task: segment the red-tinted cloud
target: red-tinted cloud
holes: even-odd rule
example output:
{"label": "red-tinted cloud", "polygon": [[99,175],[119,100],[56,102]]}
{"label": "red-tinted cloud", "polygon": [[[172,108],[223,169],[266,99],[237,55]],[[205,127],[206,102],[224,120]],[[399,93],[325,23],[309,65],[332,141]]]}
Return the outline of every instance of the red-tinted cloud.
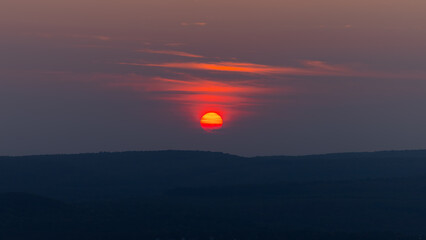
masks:
{"label": "red-tinted cloud", "polygon": [[184,26],[198,26],[202,27],[207,25],[207,23],[205,22],[181,22],[181,25]]}
{"label": "red-tinted cloud", "polygon": [[139,50],[139,52],[144,52],[148,53],[161,54],[170,55],[186,57],[195,58],[204,58],[203,56],[195,54],[193,54],[181,51],[165,50],[156,50],[147,49],[143,50]]}
{"label": "red-tinted cloud", "polygon": [[156,99],[163,100],[189,108],[195,116],[199,116],[202,112],[209,111],[217,111],[223,113],[229,120],[229,116],[237,116],[236,112],[242,112],[241,106],[253,106],[261,104],[261,96],[279,91],[278,88],[273,88],[265,87],[254,82],[241,81],[237,82],[220,80],[204,79],[188,76],[184,80],[167,78],[156,77],[147,79],[133,75],[128,78],[118,82],[111,83],[110,85],[115,86],[128,87],[136,90],[145,92]]}
{"label": "red-tinted cloud", "polygon": [[196,70],[212,71],[231,72],[240,73],[265,74],[307,76],[314,76],[319,75],[324,76],[338,76],[354,74],[353,70],[342,66],[332,65],[319,61],[302,61],[302,67],[290,67],[274,66],[250,63],[238,62],[209,62],[205,63],[201,62],[178,62],[156,63],[143,64],[139,63],[120,63],[127,65],[157,67]]}

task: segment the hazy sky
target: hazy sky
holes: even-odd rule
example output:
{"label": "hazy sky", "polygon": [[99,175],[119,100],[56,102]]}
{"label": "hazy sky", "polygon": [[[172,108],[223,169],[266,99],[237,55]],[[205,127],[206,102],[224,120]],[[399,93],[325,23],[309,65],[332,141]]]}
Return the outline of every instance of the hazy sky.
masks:
{"label": "hazy sky", "polygon": [[[0,155],[14,155],[111,151],[177,149],[220,151],[243,155],[309,154],[314,153],[426,148],[426,0],[359,0],[355,1],[327,0],[81,0],[68,1],[48,0],[2,0],[0,6]],[[224,122],[223,129],[207,133],[200,126],[200,117],[207,111],[216,111],[222,115]]]}

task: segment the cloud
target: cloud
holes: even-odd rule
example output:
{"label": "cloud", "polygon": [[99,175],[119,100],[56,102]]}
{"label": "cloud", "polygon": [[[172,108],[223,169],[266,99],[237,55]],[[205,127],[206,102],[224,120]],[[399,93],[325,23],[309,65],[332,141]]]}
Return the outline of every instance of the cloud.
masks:
{"label": "cloud", "polygon": [[98,35],[94,35],[96,36],[92,36],[92,38],[103,41],[110,41],[111,39],[111,37]]}
{"label": "cloud", "polygon": [[112,37],[104,35],[96,35],[80,34],[60,33],[52,33],[34,32],[36,33],[30,32],[24,33],[26,35],[35,36],[41,38],[46,38],[50,39],[55,38],[67,38],[81,40],[95,40],[104,42],[113,40]]}
{"label": "cloud", "polygon": [[192,23],[185,22],[181,22],[181,25],[184,26],[198,26],[202,27],[207,25],[207,23],[205,22],[190,22]]}
{"label": "cloud", "polygon": [[157,77],[153,79],[160,83],[156,86],[166,91],[185,93],[198,93],[231,94],[240,94],[244,95],[265,93],[271,90],[269,89],[258,86],[253,85],[251,86],[246,84],[240,83],[226,83],[217,81],[202,79],[196,79],[191,81],[187,81]]}
{"label": "cloud", "polygon": [[[294,66],[277,66],[245,62],[229,61],[199,62],[195,61],[181,62],[147,63],[127,62],[119,63],[125,65],[159,68],[164,68],[162,77],[152,77],[149,81],[126,83],[128,87],[140,90],[156,99],[167,101],[171,103],[190,108],[196,115],[206,111],[222,111],[227,114],[232,114],[237,118],[241,111],[250,114],[253,110],[270,102],[283,101],[305,90],[291,87],[288,82],[280,80],[287,79],[287,76],[302,77],[315,77],[315,79],[325,79],[329,77],[350,78],[354,77],[361,78],[387,78],[424,77],[426,74],[389,73],[376,71],[360,66],[338,65],[316,60],[305,60]],[[225,74],[216,73],[233,73],[232,78]],[[194,70],[192,72],[183,70]]]}
{"label": "cloud", "polygon": [[145,49],[143,50],[138,50],[138,52],[143,52],[157,54],[161,54],[170,55],[186,57],[195,58],[204,58],[203,56],[189,53],[181,51],[165,50],[155,50]]}
{"label": "cloud", "polygon": [[118,87],[126,87],[137,91],[141,91],[147,93],[152,97],[156,99],[163,100],[173,103],[177,103],[190,106],[201,111],[213,106],[219,109],[228,109],[228,113],[231,109],[238,110],[242,109],[234,109],[242,106],[254,106],[262,103],[261,97],[279,91],[278,88],[265,87],[253,81],[244,81],[234,82],[230,81],[206,79],[187,76],[184,77],[185,80],[179,79],[156,77],[150,78],[138,77],[132,75],[128,77],[123,77],[124,81],[117,81],[109,84],[109,86]]}
{"label": "cloud", "polygon": [[119,86],[125,86],[149,92],[160,92],[164,93],[167,92],[175,94],[206,94],[229,95],[245,95],[262,94],[275,91],[273,89],[261,86],[252,82],[248,83],[243,81],[239,82],[225,82],[214,80],[198,78],[190,78],[186,80],[158,77],[147,78],[145,77],[139,77],[133,74],[134,75],[124,76],[122,77],[123,81],[115,81],[110,85]]}
{"label": "cloud", "polygon": [[343,66],[331,65],[321,61],[302,61],[302,67],[288,67],[274,66],[250,63],[238,62],[209,62],[205,63],[199,62],[178,62],[156,63],[142,64],[144,63],[119,63],[124,65],[143,66],[171,68],[182,69],[197,70],[212,71],[229,72],[242,73],[261,74],[268,75],[266,74],[284,75],[307,76],[314,76],[318,75],[327,76],[337,76],[353,74],[352,70]]}
{"label": "cloud", "polygon": [[163,45],[170,47],[176,47],[184,45],[184,43],[172,42],[170,43],[166,43]]}
{"label": "cloud", "polygon": [[112,38],[108,36],[100,35],[90,35],[72,34],[66,34],[62,36],[78,39],[90,39],[102,41],[110,41]]}
{"label": "cloud", "polygon": [[205,73],[213,72],[234,73],[239,73],[246,77],[248,73],[253,77],[257,75],[260,76],[276,77],[285,76],[292,76],[296,77],[308,76],[351,77],[397,79],[401,78],[418,79],[424,80],[426,77],[426,73],[421,71],[415,72],[391,72],[375,71],[362,66],[357,65],[357,68],[343,65],[330,64],[322,61],[308,60],[301,61],[298,67],[275,66],[243,62],[232,62],[228,61],[214,62],[176,62],[154,63],[141,63],[123,62],[118,64],[124,65],[165,68],[202,71]]}

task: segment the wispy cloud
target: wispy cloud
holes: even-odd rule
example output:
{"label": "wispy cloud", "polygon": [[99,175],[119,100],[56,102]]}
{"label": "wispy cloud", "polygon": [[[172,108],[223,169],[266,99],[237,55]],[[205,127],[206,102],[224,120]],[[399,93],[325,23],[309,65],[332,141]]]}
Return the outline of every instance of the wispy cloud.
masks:
{"label": "wispy cloud", "polygon": [[[180,62],[150,63],[124,62],[119,64],[126,65],[159,68],[164,68],[164,75],[160,77],[153,77],[148,81],[124,83],[118,85],[135,88],[151,94],[154,98],[189,107],[197,114],[209,110],[221,110],[228,114],[233,114],[240,111],[250,113],[253,107],[261,106],[270,101],[280,101],[297,93],[300,89],[294,89],[283,81],[275,81],[294,77],[318,77],[319,80],[323,77],[331,77],[348,78],[352,77],[369,78],[381,78],[422,77],[426,74],[415,75],[404,73],[395,74],[375,71],[367,69],[362,70],[362,66],[339,65],[327,63],[323,61],[305,60],[294,66],[277,66],[245,62],[229,61],[201,62],[196,61]],[[219,73],[233,73],[231,78],[226,74],[216,74]],[[219,80],[218,76],[224,77]]]}
{"label": "wispy cloud", "polygon": [[181,22],[181,25],[184,26],[202,26],[200,27],[205,26],[208,24],[205,22]]}
{"label": "wispy cloud", "polygon": [[97,35],[77,34],[72,34],[54,33],[25,33],[29,35],[34,35],[38,37],[45,38],[60,38],[64,37],[65,38],[80,39],[91,40],[106,41],[110,41],[113,39],[109,36],[103,35]]}
{"label": "wispy cloud", "polygon": [[278,91],[278,89],[267,87],[251,82],[244,81],[236,82],[198,78],[194,77],[186,76],[185,80],[159,77],[148,78],[138,78],[133,75],[123,81],[112,82],[108,85],[118,87],[127,87],[139,91],[150,93],[154,98],[194,106],[199,109],[203,109],[208,105],[213,104],[218,107],[234,108],[243,105],[260,105],[260,100],[253,96],[260,96]]}
{"label": "wispy cloud", "polygon": [[249,83],[244,81],[238,82],[224,82],[215,80],[198,78],[193,77],[186,80],[167,78],[160,77],[144,78],[138,77],[135,75],[123,76],[124,81],[118,81],[111,83],[111,85],[118,86],[126,86],[149,92],[169,92],[175,94],[207,94],[230,95],[245,95],[262,94],[274,91],[273,89],[258,85],[253,82]]}
{"label": "wispy cloud", "polygon": [[138,52],[143,52],[157,54],[161,54],[170,55],[186,57],[195,58],[204,58],[204,56],[199,55],[185,52],[181,51],[165,50],[158,50],[145,49],[141,50],[138,50]]}
{"label": "wispy cloud", "polygon": [[272,90],[258,86],[239,83],[226,83],[217,81],[202,79],[194,79],[190,81],[176,80],[177,79],[159,78],[154,78],[154,80],[157,81],[157,85],[161,90],[166,91],[186,93],[195,93],[234,94],[240,94],[244,95],[265,93]]}
{"label": "wispy cloud", "polygon": [[170,47],[176,47],[184,45],[184,43],[174,42],[170,42],[172,43],[166,43],[163,45]]}
{"label": "wispy cloud", "polygon": [[238,62],[209,62],[205,63],[199,62],[179,62],[157,63],[150,63],[146,64],[142,63],[119,63],[126,65],[172,68],[181,69],[198,70],[211,71],[232,72],[241,73],[264,74],[294,75],[310,76],[321,75],[326,75],[335,76],[352,74],[353,72],[351,69],[343,66],[332,65],[319,61],[302,61],[302,67],[288,67],[274,66],[250,63]]}

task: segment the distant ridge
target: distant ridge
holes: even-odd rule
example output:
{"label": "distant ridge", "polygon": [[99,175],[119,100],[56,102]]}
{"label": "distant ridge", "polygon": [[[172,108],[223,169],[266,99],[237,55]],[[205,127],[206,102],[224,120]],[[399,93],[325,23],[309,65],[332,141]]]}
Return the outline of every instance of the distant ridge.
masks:
{"label": "distant ridge", "polygon": [[107,151],[94,152],[76,153],[69,153],[47,154],[40,154],[18,155],[6,155],[0,156],[0,158],[32,157],[45,156],[58,156],[81,155],[109,154],[115,154],[138,153],[186,153],[184,154],[193,153],[197,153],[220,154],[232,156],[236,156],[244,158],[264,158],[297,157],[331,157],[335,156],[337,157],[351,155],[371,155],[378,154],[383,155],[390,154],[394,155],[395,154],[401,155],[402,154],[411,154],[415,153],[420,154],[426,154],[426,149],[414,149],[412,150],[384,150],[376,151],[354,152],[343,152],[329,153],[313,154],[291,155],[261,155],[249,157],[240,156],[236,154],[227,153],[218,151],[192,150],[143,150],[121,151],[117,151],[113,152]]}
{"label": "distant ridge", "polygon": [[378,151],[356,152],[348,152],[328,153],[318,154],[296,155],[280,155],[260,156],[256,156],[255,158],[259,157],[260,158],[271,158],[292,157],[300,158],[313,157],[317,157],[321,158],[326,157],[345,157],[362,156],[360,157],[367,156],[377,156],[379,155],[383,157],[389,156],[393,157],[407,155],[407,154],[411,155],[415,154],[422,155],[426,155],[426,149],[416,149],[414,150],[388,150]]}
{"label": "distant ridge", "polygon": [[[233,239],[348,240],[414,240],[426,234],[426,150],[368,152],[364,153],[344,153],[298,156],[243,157],[217,152],[168,150],[170,151],[140,151],[6,157],[0,157],[0,238],[9,239],[59,239],[115,239],[213,239]],[[22,229],[26,229],[26,237],[14,238],[22,233]]]}
{"label": "distant ridge", "polygon": [[47,154],[40,154],[18,155],[6,155],[0,156],[0,160],[2,158],[10,158],[31,157],[42,157],[47,156],[45,157],[54,156],[62,156],[87,155],[108,154],[132,154],[139,153],[143,154],[148,153],[159,153],[157,154],[166,153],[177,153],[192,154],[190,153],[197,154],[201,153],[214,154],[219,154],[233,156],[239,156],[237,155],[215,151],[190,150],[141,150],[139,151],[136,150],[132,151],[117,151],[113,152],[105,151],[96,152],[74,153],[69,153]]}
{"label": "distant ridge", "polygon": [[346,153],[300,156],[278,156],[249,158],[217,152],[167,150],[169,151],[146,151],[110,152],[75,154],[47,155],[12,157],[0,157],[0,192],[15,191],[32,193],[62,199],[80,199],[117,198],[158,194],[176,187],[229,186],[245,184],[266,184],[288,182],[336,181],[371,179],[398,178],[426,176],[426,150],[398,151],[388,151],[365,153]]}

